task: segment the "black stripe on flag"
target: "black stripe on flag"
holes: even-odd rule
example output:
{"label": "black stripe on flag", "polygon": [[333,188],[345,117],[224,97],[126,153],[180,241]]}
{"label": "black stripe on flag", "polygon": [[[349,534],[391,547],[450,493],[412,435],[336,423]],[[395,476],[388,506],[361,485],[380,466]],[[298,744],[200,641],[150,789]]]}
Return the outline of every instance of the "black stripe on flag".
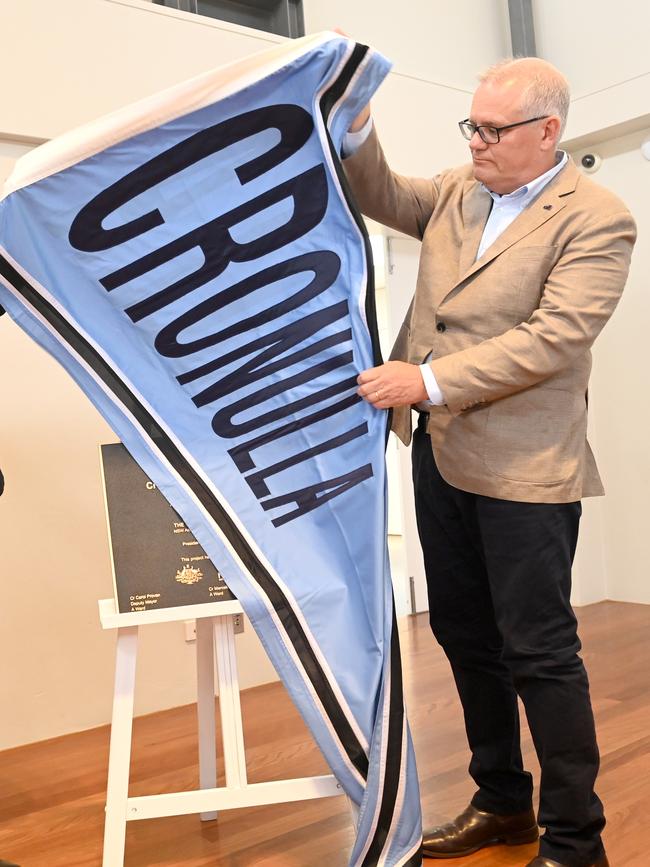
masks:
{"label": "black stripe on flag", "polygon": [[320,99],[320,106],[323,116],[326,121],[333,107],[343,95],[348,87],[354,74],[369,50],[368,46],[360,43],[356,43],[351,55],[336,79],[323,94]]}
{"label": "black stripe on flag", "polygon": [[386,751],[384,785],[375,833],[362,863],[362,867],[374,867],[379,861],[392,824],[402,768],[402,746],[405,721],[400,647],[394,603],[393,608],[391,644],[391,676],[388,727],[388,741]]}
{"label": "black stripe on flag", "polygon": [[[331,138],[327,125],[329,115],[334,105],[340,98],[351,81],[352,77],[369,50],[368,45],[356,44],[351,56],[337,79],[323,94],[320,100],[320,105],[333,163],[350,212],[362,236],[367,267],[367,278],[365,298],[365,312],[372,345],[374,366],[383,364],[377,321],[374,272],[374,263],[371,244],[365,222],[355,200],[346,175],[341,165],[340,158]],[[387,444],[393,410],[388,410],[385,436]]]}
{"label": "black stripe on flag", "polygon": [[365,780],[368,773],[368,757],[344,713],[289,602],[235,525],[221,504],[153,417],[110,366],[92,346],[25,277],[17,271],[5,257],[0,254],[0,273],[27,302],[46,320],[59,336],[62,343],[68,344],[88,365],[107,387],[117,400],[138,422],[145,438],[168,460],[209,514],[240,557],[250,574],[270,600],[301,662],[350,761]]}
{"label": "black stripe on flag", "polygon": [[[392,628],[390,656],[391,669],[388,726],[384,782],[378,819],[373,838],[362,863],[362,867],[374,867],[378,862],[387,839],[393,819],[402,768],[401,755],[405,721],[400,646],[393,598]],[[376,313],[373,255],[367,230],[328,130],[328,139],[334,165],[349,208],[362,235],[367,263],[366,317],[371,336],[375,366],[383,363],[380,347]],[[334,105],[344,93],[352,78],[369,49],[366,45],[357,44],[339,77],[320,99],[320,106],[326,128],[329,115]],[[404,867],[421,863],[421,857],[417,852]],[[391,414],[387,412],[386,441],[389,435]]]}
{"label": "black stripe on flag", "polygon": [[403,864],[402,867],[422,867],[422,861],[423,857],[422,852],[422,847],[420,846],[418,850],[410,857],[408,861]]}

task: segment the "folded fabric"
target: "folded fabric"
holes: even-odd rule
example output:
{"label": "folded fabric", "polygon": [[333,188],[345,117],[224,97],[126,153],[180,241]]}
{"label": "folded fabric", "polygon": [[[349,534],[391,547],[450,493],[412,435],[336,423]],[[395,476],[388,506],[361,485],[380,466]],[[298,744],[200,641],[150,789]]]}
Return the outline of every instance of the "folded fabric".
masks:
{"label": "folded fabric", "polygon": [[350,123],[387,73],[390,65],[376,52],[332,33],[294,41],[195,79],[65,135],[20,159],[0,205],[0,301],[17,323],[69,371],[195,535],[241,603],[343,789],[361,809],[350,865],[419,865],[421,826],[417,776],[403,704],[399,649],[387,555],[384,451],[388,417],[356,397],[356,375],[379,361],[370,246],[339,164],[340,145]]}

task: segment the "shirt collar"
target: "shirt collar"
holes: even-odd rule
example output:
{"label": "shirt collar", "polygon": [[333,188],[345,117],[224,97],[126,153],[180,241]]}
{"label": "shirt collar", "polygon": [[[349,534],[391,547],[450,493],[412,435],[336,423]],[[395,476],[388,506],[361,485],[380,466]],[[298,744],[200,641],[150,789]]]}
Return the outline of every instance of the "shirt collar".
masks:
{"label": "shirt collar", "polygon": [[531,181],[508,194],[502,195],[493,192],[483,185],[482,186],[491,196],[495,204],[500,203],[506,203],[515,200],[521,200],[525,197],[530,200],[537,195],[561,170],[566,164],[568,160],[568,154],[563,151],[558,151],[556,155],[557,162],[553,167],[546,172]]}

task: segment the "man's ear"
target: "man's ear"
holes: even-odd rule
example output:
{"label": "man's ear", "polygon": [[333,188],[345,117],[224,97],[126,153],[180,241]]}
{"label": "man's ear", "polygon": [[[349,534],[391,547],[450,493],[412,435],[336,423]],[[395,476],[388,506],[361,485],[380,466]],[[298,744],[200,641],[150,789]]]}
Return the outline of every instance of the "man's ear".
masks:
{"label": "man's ear", "polygon": [[541,143],[542,150],[546,150],[555,149],[558,143],[561,126],[561,119],[556,115],[552,115],[544,120],[543,135]]}

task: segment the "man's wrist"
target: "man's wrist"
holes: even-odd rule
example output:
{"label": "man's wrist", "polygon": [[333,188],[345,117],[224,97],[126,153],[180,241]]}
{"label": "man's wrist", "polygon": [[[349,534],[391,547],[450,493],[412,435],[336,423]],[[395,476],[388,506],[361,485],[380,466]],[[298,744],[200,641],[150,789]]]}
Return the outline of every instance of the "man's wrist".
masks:
{"label": "man's wrist", "polygon": [[347,158],[353,156],[356,152],[364,143],[369,136],[373,126],[373,121],[372,116],[369,116],[365,124],[357,131],[353,132],[349,131],[343,138],[342,147],[342,154],[343,158]]}
{"label": "man's wrist", "polygon": [[429,403],[433,405],[441,406],[445,404],[445,400],[432,369],[428,363],[424,363],[419,366],[427,393]]}

